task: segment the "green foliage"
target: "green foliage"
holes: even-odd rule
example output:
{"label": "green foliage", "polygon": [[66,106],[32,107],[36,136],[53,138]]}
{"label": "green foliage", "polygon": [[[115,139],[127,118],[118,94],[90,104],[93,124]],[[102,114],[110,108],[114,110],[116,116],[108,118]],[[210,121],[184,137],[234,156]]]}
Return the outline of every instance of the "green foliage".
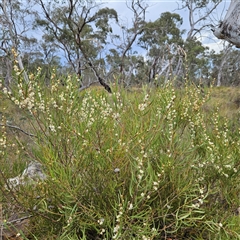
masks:
{"label": "green foliage", "polygon": [[188,71],[189,76],[193,79],[194,79],[194,75],[198,80],[204,78],[206,79],[210,74],[209,73],[210,66],[209,60],[207,56],[206,49],[207,51],[208,47],[204,47],[201,42],[196,40],[197,39],[188,39],[190,40],[186,40],[184,44],[184,48],[186,52],[186,59]]}
{"label": "green foliage", "polygon": [[147,23],[142,37],[141,37],[139,41],[140,45],[146,48],[147,50],[150,46],[150,48],[154,46],[160,49],[164,47],[164,45],[169,44],[176,43],[174,44],[180,43],[182,42],[181,33],[180,27],[182,23],[182,18],[177,14],[175,13],[165,12],[161,14],[161,15],[156,21]]}
{"label": "green foliage", "polygon": [[[43,164],[47,179],[34,185],[20,187],[10,192],[11,205],[19,205],[34,216],[31,221],[32,233],[36,239],[176,239],[239,239],[239,216],[235,216],[234,212],[239,206],[239,123],[235,120],[235,131],[231,131],[231,126],[226,118],[221,117],[217,108],[205,112],[205,106],[210,97],[210,89],[201,89],[189,84],[182,90],[174,89],[170,83],[163,88],[153,89],[146,87],[129,92],[115,86],[111,95],[97,88],[89,89],[83,92],[78,91],[79,81],[71,76],[61,81],[52,74],[50,87],[38,84],[44,82],[39,79],[40,71],[31,77],[28,85],[24,84],[21,75],[16,74],[19,83],[10,93],[4,89],[5,94],[19,109],[28,120],[32,133],[36,136],[30,150],[25,148],[25,154]],[[8,145],[6,128],[3,128],[0,143],[1,159],[1,174],[9,176],[6,172],[10,152],[6,151],[5,145]],[[1,197],[6,208],[9,198],[4,187],[5,182],[1,178],[0,185],[2,190]],[[25,144],[20,142],[19,148]]]}
{"label": "green foliage", "polygon": [[[221,0],[210,0],[212,1],[208,0],[195,0],[194,3],[194,4],[197,6],[195,7],[200,9],[208,6],[210,2],[211,4],[211,2],[216,3],[221,2]],[[183,0],[181,1],[187,5],[189,5],[189,0]]]}

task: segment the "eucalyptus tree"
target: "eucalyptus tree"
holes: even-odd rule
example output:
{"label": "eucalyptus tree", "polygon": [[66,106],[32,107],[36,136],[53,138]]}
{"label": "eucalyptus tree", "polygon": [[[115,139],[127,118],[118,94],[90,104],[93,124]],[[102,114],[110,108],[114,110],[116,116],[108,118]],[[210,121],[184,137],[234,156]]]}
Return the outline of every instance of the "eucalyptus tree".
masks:
{"label": "eucalyptus tree", "polygon": [[217,52],[212,52],[210,57],[211,63],[211,67],[209,72],[212,79],[215,79],[215,82],[216,86],[239,86],[240,84],[240,59],[239,50],[232,48],[231,44],[226,44],[224,48],[220,52],[216,53]]}
{"label": "eucalyptus tree", "polygon": [[223,0],[182,0],[182,5],[179,9],[187,9],[188,11],[188,16],[190,28],[187,33],[187,40],[193,39],[195,37],[200,34],[205,29],[209,30],[212,23],[211,16],[216,10],[218,6],[222,1]]}
{"label": "eucalyptus tree", "polygon": [[230,86],[240,86],[240,56],[239,51],[238,49],[230,48],[230,50],[228,53],[226,64],[224,66],[223,71],[226,75],[221,79],[221,85]]}
{"label": "eucalyptus tree", "polygon": [[134,0],[130,1],[126,1],[126,7],[130,12],[129,14],[130,16],[127,22],[119,22],[118,25],[121,31],[117,34],[111,33],[111,43],[114,47],[110,49],[109,53],[107,55],[107,60],[110,65],[110,73],[114,72],[120,74],[120,83],[127,85],[131,84],[130,83],[130,76],[134,76],[137,71],[138,65],[138,61],[136,61],[136,58],[140,59],[141,55],[138,54],[136,49],[138,40],[144,32],[146,26],[146,22],[145,18],[146,16],[146,12],[149,7],[145,0]]}
{"label": "eucalyptus tree", "polygon": [[184,47],[186,56],[185,69],[190,80],[197,83],[202,82],[200,81],[206,82],[209,77],[209,73],[208,72],[210,65],[209,52],[209,48],[203,45],[204,44],[195,37],[193,39],[189,39],[184,42]]}
{"label": "eucalyptus tree", "polygon": [[61,1],[56,0],[47,2],[43,0],[34,0],[41,8],[42,14],[39,14],[35,25],[44,30],[44,36],[47,41],[60,49],[67,62],[82,81],[84,81],[85,73],[91,70],[99,83],[103,85],[107,91],[112,92],[109,86],[105,81],[99,70],[102,63],[104,62],[101,56],[101,52],[104,48],[107,40],[107,37],[111,30],[109,23],[110,20],[118,21],[118,16],[115,10],[107,8],[100,8],[100,5],[95,2],[90,0],[86,1],[73,0]]}
{"label": "eucalyptus tree", "polygon": [[218,7],[222,0],[182,0],[181,7],[180,5],[179,9],[187,9],[188,13],[188,17],[189,29],[187,30],[186,37],[184,42],[183,49],[185,53],[185,72],[187,71],[188,75],[192,81],[202,81],[206,82],[209,78],[209,73],[208,69],[211,65],[208,53],[208,48],[204,46],[202,40],[202,36],[205,35],[209,36],[209,30],[211,29],[213,21],[212,21],[214,14],[218,11]]}
{"label": "eucalyptus tree", "polygon": [[52,70],[55,69],[57,73],[61,74],[62,73],[64,72],[65,68],[64,64],[62,62],[61,57],[60,57],[56,48],[54,45],[48,44],[44,38],[42,35],[41,40],[31,39],[31,43],[25,43],[22,48],[24,52],[23,58],[23,63],[28,72],[32,72],[30,73],[36,72],[36,69],[41,68],[41,74],[42,78],[38,79],[42,81],[47,85],[49,85],[51,76],[52,74]]}
{"label": "eucalyptus tree", "polygon": [[212,30],[214,34],[217,38],[225,40],[231,43],[237,47],[240,48],[240,37],[239,33],[240,29],[240,22],[239,18],[240,12],[240,2],[235,0],[231,0],[231,2],[225,17],[216,28],[213,28]]}
{"label": "eucalyptus tree", "polygon": [[0,38],[1,43],[0,46],[0,51],[2,63],[2,67],[1,71],[3,76],[5,80],[5,86],[9,86],[11,82],[12,76],[12,70],[14,58],[15,58],[19,68],[23,73],[24,78],[27,83],[28,81],[28,77],[24,69],[21,52],[23,43],[27,42],[31,42],[27,34],[31,27],[31,19],[30,15],[34,14],[31,4],[26,5],[26,3],[18,0],[2,0],[0,3],[0,27],[1,25]]}
{"label": "eucalyptus tree", "polygon": [[174,72],[178,74],[182,64],[182,58],[184,54],[181,49],[182,44],[183,46],[183,41],[182,37],[183,31],[179,30],[182,23],[182,19],[179,14],[174,13],[166,12],[161,14],[157,20],[153,22],[148,22],[145,27],[143,34],[139,39],[139,45],[148,52],[146,56],[148,68],[146,75],[148,76],[148,81],[150,82],[160,76],[165,76],[165,81],[169,76],[169,74]]}
{"label": "eucalyptus tree", "polygon": [[[214,27],[212,19],[214,12],[222,1],[223,0],[198,0],[194,1],[190,0],[182,0],[183,8],[188,8],[190,29],[187,35],[187,41],[195,38],[195,41],[203,32],[203,30],[207,30],[212,29],[213,33],[217,38],[225,40],[230,43],[240,47],[240,41],[239,34],[240,24],[239,20],[240,6],[239,1],[231,0],[231,2],[226,15],[224,19],[220,21],[217,27]],[[216,83],[218,87],[219,86],[226,83],[226,79],[233,79],[234,74],[229,74],[228,68],[230,56],[234,53],[230,50],[230,45],[225,45],[221,54],[214,54],[220,58],[212,60],[210,56],[206,56],[206,52],[202,49],[198,54],[199,56],[197,65],[202,72],[203,69],[205,77],[209,76],[209,71],[207,71],[207,65],[213,65],[213,62],[217,63],[213,68],[214,75],[217,81]],[[193,70],[194,67],[191,60],[191,67]],[[199,44],[198,51],[201,48]],[[213,67],[209,66],[210,70]],[[206,35],[209,35],[208,31]],[[206,63],[208,60],[209,64]],[[192,50],[195,48],[191,48]]]}
{"label": "eucalyptus tree", "polygon": [[[220,59],[221,60],[219,64],[221,66],[218,73],[217,78],[217,87],[225,83],[224,79],[228,79],[228,84],[230,83],[233,85],[239,85],[238,75],[239,69],[239,58],[235,56],[239,56],[239,51],[231,49],[231,46],[234,45],[238,48],[240,48],[240,35],[239,37],[240,25],[239,17],[240,11],[240,1],[231,0],[229,7],[225,16],[220,22],[217,27],[212,27],[213,34],[219,39],[225,40],[228,44],[226,48],[221,52]],[[231,60],[234,59],[234,61]]]}

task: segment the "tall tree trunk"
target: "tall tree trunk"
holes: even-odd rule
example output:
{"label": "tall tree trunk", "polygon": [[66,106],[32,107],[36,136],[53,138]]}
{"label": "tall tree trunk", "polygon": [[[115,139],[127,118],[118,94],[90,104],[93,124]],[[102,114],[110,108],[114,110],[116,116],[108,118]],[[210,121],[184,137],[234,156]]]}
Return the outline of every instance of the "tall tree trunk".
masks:
{"label": "tall tree trunk", "polygon": [[221,86],[221,82],[223,70],[223,66],[224,66],[227,60],[227,54],[224,54],[223,59],[222,57],[221,63],[218,70],[217,81],[217,87],[220,87]]}
{"label": "tall tree trunk", "polygon": [[238,48],[240,48],[240,1],[236,0],[231,0],[231,2],[225,17],[223,21],[221,21],[218,27],[213,29],[212,30],[214,34],[217,38],[225,40],[231,43],[237,47]]}
{"label": "tall tree trunk", "polygon": [[229,43],[227,47],[226,47],[223,55],[221,61],[218,72],[217,79],[217,87],[220,87],[222,84],[222,74],[224,71],[224,67],[227,63],[228,58],[230,49],[231,49]]}
{"label": "tall tree trunk", "polygon": [[4,83],[5,87],[9,88],[12,78],[12,61],[6,57],[6,64],[5,62],[6,70],[5,81]]}
{"label": "tall tree trunk", "polygon": [[27,74],[24,69],[24,68],[21,57],[18,51],[18,46],[17,41],[18,43],[18,38],[15,26],[14,25],[14,24],[9,16],[6,8],[7,4],[11,4],[11,2],[9,3],[8,1],[4,0],[3,1],[1,5],[1,6],[4,16],[6,23],[7,23],[10,37],[11,38],[12,46],[16,52],[16,55],[18,63],[20,69],[23,73],[23,76],[26,83],[30,82],[29,81]]}

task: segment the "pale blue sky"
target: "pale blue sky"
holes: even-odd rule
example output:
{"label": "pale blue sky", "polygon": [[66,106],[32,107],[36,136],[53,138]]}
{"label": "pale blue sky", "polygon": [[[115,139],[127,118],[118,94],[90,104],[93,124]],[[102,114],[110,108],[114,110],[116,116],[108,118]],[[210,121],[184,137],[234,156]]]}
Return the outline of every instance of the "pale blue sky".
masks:
{"label": "pale blue sky", "polygon": [[[167,0],[150,0],[145,2],[149,5],[146,15],[146,20],[149,20],[153,21],[159,18],[160,14],[167,11],[178,13],[183,19],[183,23],[182,28],[188,30],[189,30],[188,13],[187,9],[182,10],[178,10],[182,5],[182,1],[171,0],[165,1]],[[102,2],[107,7],[116,9],[119,15],[120,20],[126,23],[131,22],[131,12],[126,6],[126,0],[107,0],[109,1],[102,0],[97,1]],[[199,35],[199,39],[206,45],[210,47],[211,49],[218,50],[222,48],[222,41],[218,40],[212,33],[210,29],[204,31],[200,37]],[[212,14],[211,24],[217,25],[219,21],[223,20],[231,0],[223,0],[214,12],[213,16]],[[131,0],[127,1],[131,3]]]}
{"label": "pale blue sky", "polygon": [[[182,5],[182,1],[170,0],[145,0],[146,3],[148,3],[149,7],[146,14],[146,20],[154,21],[159,18],[162,13],[167,11],[177,13],[183,18],[183,22],[182,29],[189,30],[188,13],[187,9],[179,10]],[[127,27],[131,27],[131,19],[133,16],[131,11],[127,8],[126,4],[126,0],[96,0],[97,2],[102,3],[104,7],[114,8],[118,13],[120,21]],[[223,46],[223,42],[215,37],[212,32],[209,28],[199,36],[199,40],[206,46],[210,47],[210,49],[217,51],[221,50]],[[219,5],[212,18],[211,24],[217,25],[219,21],[223,19],[226,14],[226,12],[230,3],[230,0],[222,0],[221,4]],[[141,49],[135,44],[133,47],[133,51],[137,50],[139,54],[144,54],[143,49]],[[121,35],[121,30],[119,27],[116,30],[114,25],[113,27],[113,32]],[[115,47],[118,45],[111,45],[111,49]],[[133,0],[128,0],[129,4]],[[39,36],[43,35],[40,31]]]}

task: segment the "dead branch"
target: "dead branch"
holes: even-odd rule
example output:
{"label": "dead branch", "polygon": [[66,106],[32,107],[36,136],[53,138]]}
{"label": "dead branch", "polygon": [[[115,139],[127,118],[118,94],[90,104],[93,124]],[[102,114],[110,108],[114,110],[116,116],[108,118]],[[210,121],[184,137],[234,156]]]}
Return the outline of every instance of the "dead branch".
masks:
{"label": "dead branch", "polygon": [[17,126],[6,124],[0,124],[0,126],[11,128],[22,132],[23,133],[31,137],[38,137],[36,135],[29,133],[28,133],[19,127]]}

